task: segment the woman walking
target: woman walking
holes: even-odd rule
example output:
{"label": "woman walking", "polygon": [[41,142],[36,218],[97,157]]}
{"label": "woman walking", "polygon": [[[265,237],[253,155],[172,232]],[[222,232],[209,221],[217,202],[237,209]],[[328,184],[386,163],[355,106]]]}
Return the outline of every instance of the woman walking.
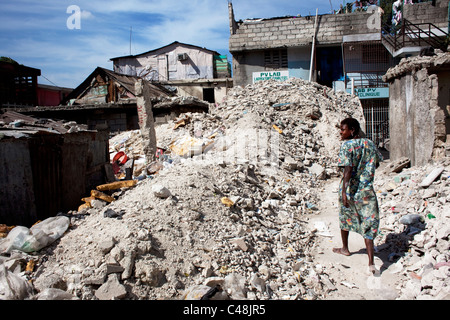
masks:
{"label": "woman walking", "polygon": [[348,239],[350,231],[361,234],[364,239],[369,260],[369,272],[374,273],[378,272],[375,267],[374,260],[374,238],[378,235],[379,221],[379,209],[376,195],[373,187],[375,171],[382,159],[382,157],[375,145],[371,140],[360,137],[360,124],[356,119],[348,118],[342,121],[340,127],[340,134],[343,141],[339,154],[338,166],[343,168],[343,178],[340,184],[339,201],[340,208],[339,213],[339,218],[342,242],[342,248],[333,248],[334,252],[349,256]]}

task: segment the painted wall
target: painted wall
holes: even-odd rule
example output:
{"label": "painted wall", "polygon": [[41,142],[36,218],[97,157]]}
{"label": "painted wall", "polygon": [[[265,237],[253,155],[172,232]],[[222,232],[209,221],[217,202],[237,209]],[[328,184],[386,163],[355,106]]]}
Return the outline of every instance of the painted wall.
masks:
{"label": "painted wall", "polygon": [[[145,76],[144,78],[148,80],[167,81],[193,79],[214,79],[214,66],[213,53],[208,51],[204,51],[180,44],[174,44],[174,45],[162,48],[149,53],[133,57],[125,57],[114,61],[114,72],[135,76]],[[187,54],[186,60],[178,60],[178,54]]]}
{"label": "painted wall", "polygon": [[309,80],[310,67],[311,51],[311,47],[300,47],[296,48],[288,48],[288,68],[290,77],[294,77],[299,78],[305,80]]}

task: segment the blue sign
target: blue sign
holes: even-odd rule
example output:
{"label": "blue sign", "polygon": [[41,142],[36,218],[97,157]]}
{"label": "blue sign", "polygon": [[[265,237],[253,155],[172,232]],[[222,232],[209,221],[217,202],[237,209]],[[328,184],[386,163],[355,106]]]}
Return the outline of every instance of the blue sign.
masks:
{"label": "blue sign", "polygon": [[[355,94],[356,96],[357,94],[360,99],[366,99],[385,98],[389,98],[389,88],[355,88]],[[351,93],[351,89],[347,89],[347,93]]]}

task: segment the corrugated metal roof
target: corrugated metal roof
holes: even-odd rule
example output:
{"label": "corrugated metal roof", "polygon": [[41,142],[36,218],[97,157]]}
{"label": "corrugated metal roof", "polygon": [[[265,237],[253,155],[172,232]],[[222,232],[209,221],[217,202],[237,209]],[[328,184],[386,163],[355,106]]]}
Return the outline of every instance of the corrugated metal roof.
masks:
{"label": "corrugated metal roof", "polygon": [[57,121],[50,119],[40,119],[29,116],[13,111],[7,111],[0,115],[0,121],[3,125],[0,123],[0,133],[9,137],[22,137],[35,134],[40,132],[50,134],[63,134],[75,131],[86,131],[88,126],[76,124],[75,122],[69,122]]}

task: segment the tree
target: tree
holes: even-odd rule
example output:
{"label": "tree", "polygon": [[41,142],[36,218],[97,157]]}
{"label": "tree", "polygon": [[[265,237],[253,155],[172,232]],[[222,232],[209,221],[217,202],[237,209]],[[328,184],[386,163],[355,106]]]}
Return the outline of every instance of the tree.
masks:
{"label": "tree", "polygon": [[390,26],[392,21],[392,7],[393,3],[397,0],[380,0],[380,6],[384,12],[384,13],[382,16],[382,22],[381,20],[382,26],[385,25],[386,25]]}
{"label": "tree", "polygon": [[11,58],[2,56],[1,55],[0,60],[1,62],[5,62],[13,64],[18,64],[18,62],[17,62]]}

